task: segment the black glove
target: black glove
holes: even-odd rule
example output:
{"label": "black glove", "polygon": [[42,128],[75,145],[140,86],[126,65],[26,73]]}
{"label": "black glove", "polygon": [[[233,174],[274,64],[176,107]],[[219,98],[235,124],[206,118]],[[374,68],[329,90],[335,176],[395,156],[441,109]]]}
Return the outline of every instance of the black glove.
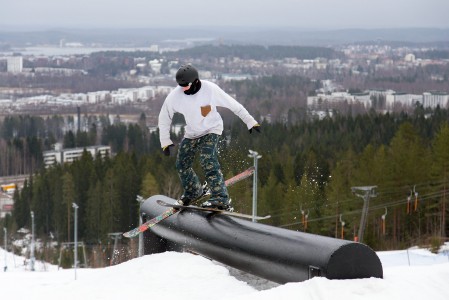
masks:
{"label": "black glove", "polygon": [[255,124],[250,130],[249,128],[249,133],[251,134],[253,130],[253,129],[257,131],[259,133],[261,132],[260,127],[261,127],[260,124]]}
{"label": "black glove", "polygon": [[165,156],[170,156],[170,147],[174,147],[174,144],[170,144],[170,145],[163,147],[162,150]]}

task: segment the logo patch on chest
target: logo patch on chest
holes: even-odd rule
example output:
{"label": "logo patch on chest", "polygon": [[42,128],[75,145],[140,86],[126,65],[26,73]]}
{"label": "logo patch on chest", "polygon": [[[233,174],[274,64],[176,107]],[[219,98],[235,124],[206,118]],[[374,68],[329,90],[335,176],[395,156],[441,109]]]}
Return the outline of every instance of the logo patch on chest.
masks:
{"label": "logo patch on chest", "polygon": [[201,114],[204,118],[205,117],[209,114],[211,110],[211,106],[209,105],[205,106],[201,106]]}

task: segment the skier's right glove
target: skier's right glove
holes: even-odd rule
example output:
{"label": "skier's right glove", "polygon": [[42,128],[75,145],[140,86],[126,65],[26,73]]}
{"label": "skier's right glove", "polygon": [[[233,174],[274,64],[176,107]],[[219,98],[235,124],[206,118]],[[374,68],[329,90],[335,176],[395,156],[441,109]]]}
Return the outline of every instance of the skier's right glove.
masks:
{"label": "skier's right glove", "polygon": [[165,156],[170,156],[170,147],[174,147],[174,144],[170,144],[170,145],[163,147],[162,150]]}
{"label": "skier's right glove", "polygon": [[259,133],[261,132],[260,129],[260,124],[255,124],[250,130],[249,128],[249,133],[252,134],[253,130],[253,129]]}

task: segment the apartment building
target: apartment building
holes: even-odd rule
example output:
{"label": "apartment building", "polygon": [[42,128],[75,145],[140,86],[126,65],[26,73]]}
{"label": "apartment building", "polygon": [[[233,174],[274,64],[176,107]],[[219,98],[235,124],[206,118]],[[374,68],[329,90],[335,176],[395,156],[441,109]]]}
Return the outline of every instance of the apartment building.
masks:
{"label": "apartment building", "polygon": [[449,100],[449,94],[442,92],[438,92],[432,91],[434,92],[427,92],[423,93],[423,106],[426,107],[435,108],[440,105],[440,108],[448,108]]}
{"label": "apartment building", "polygon": [[363,105],[368,110],[371,106],[371,101],[369,93],[362,93],[352,94],[345,92],[334,92],[330,94],[319,94],[316,96],[311,96],[307,97],[307,106],[310,108],[317,109],[317,108],[321,109],[325,108],[326,109],[333,108],[343,103],[354,104],[358,103]]}
{"label": "apartment building", "polygon": [[111,150],[110,146],[93,146],[81,148],[77,148],[63,149],[60,144],[55,146],[55,150],[45,151],[43,153],[44,166],[49,167],[56,164],[65,163],[70,163],[78,159],[82,156],[83,152],[86,151],[90,153],[94,159],[99,153],[103,157],[111,154]]}
{"label": "apartment building", "polygon": [[21,56],[13,56],[7,58],[7,72],[14,73],[19,73],[23,71],[23,57]]}
{"label": "apartment building", "polygon": [[386,95],[386,109],[389,111],[393,111],[395,107],[414,107],[417,102],[422,103],[422,95],[411,94],[405,93],[394,93]]}

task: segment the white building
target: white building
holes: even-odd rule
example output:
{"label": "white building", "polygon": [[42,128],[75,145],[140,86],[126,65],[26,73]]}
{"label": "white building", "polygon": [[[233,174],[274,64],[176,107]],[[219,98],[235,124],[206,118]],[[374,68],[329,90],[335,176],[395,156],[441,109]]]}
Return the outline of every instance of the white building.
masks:
{"label": "white building", "polygon": [[5,193],[0,193],[0,218],[6,218],[4,217],[8,214],[11,214],[14,206],[14,202],[12,196]]}
{"label": "white building", "polygon": [[174,88],[175,87],[167,86],[157,86],[156,89],[156,94],[163,95],[168,95]]}
{"label": "white building", "polygon": [[423,106],[426,107],[435,108],[440,105],[440,108],[447,108],[448,106],[449,100],[449,96],[447,93],[441,92],[425,92],[427,93],[423,93]]}
{"label": "white building", "polygon": [[100,95],[98,93],[94,92],[91,92],[87,94],[88,103],[93,104],[99,103],[100,101]]}
{"label": "white building", "polygon": [[396,92],[392,90],[369,90],[370,96],[374,98],[387,97],[385,96],[393,94]]}
{"label": "white building", "polygon": [[310,108],[321,108],[325,107],[326,108],[333,107],[334,104],[345,103],[345,102],[349,104],[353,103],[355,99],[352,95],[346,92],[334,92],[330,94],[319,94],[316,96],[311,96],[307,97],[307,106]]}
{"label": "white building", "polygon": [[223,81],[241,81],[248,80],[252,78],[252,76],[248,74],[222,74],[221,77]]}
{"label": "white building", "polygon": [[416,61],[416,58],[414,54],[410,53],[406,55],[405,55],[404,59],[406,62],[413,63]]}
{"label": "white building", "polygon": [[95,146],[80,148],[61,149],[59,144],[55,145],[55,150],[45,151],[43,153],[44,166],[49,167],[56,164],[63,163],[70,163],[76,160],[81,157],[84,151],[88,152],[95,158],[99,153],[103,157],[111,154],[111,150],[110,146]]}
{"label": "white building", "polygon": [[171,126],[171,132],[175,134],[175,135],[179,135],[184,127],[186,125],[182,124],[174,124],[172,125]]}
{"label": "white building", "polygon": [[108,91],[98,91],[94,92],[89,92],[87,95],[87,102],[93,104],[99,103],[101,102],[105,102],[108,97],[110,96],[110,92]]}
{"label": "white building", "polygon": [[154,60],[150,60],[149,63],[149,64],[151,68],[154,72],[156,74],[160,74],[161,70],[162,64],[159,60],[155,59]]}
{"label": "white building", "polygon": [[138,99],[139,92],[138,89],[119,89],[119,92],[130,102],[136,102]]}
{"label": "white building", "polygon": [[370,93],[366,92],[366,93],[353,94],[352,96],[354,97],[354,102],[363,104],[364,107],[368,109],[372,106],[371,96]]}
{"label": "white building", "polygon": [[12,57],[8,57],[7,60],[7,72],[15,73],[19,73],[23,71],[23,57],[21,56],[14,56]]}
{"label": "white building", "polygon": [[138,89],[138,99],[142,100],[146,100],[151,99],[155,97],[155,90],[153,87],[149,86],[145,86]]}
{"label": "white building", "polygon": [[150,45],[150,46],[148,50],[150,52],[159,52],[159,46],[155,44],[154,44]]}
{"label": "white building", "polygon": [[394,94],[390,94],[386,95],[386,109],[391,111],[392,110],[396,107],[413,107],[417,102],[422,103],[422,95],[409,94],[405,93],[392,93]]}
{"label": "white building", "polygon": [[111,93],[111,101],[113,104],[122,105],[126,104],[130,102],[129,99],[122,94],[113,93],[112,95]]}

